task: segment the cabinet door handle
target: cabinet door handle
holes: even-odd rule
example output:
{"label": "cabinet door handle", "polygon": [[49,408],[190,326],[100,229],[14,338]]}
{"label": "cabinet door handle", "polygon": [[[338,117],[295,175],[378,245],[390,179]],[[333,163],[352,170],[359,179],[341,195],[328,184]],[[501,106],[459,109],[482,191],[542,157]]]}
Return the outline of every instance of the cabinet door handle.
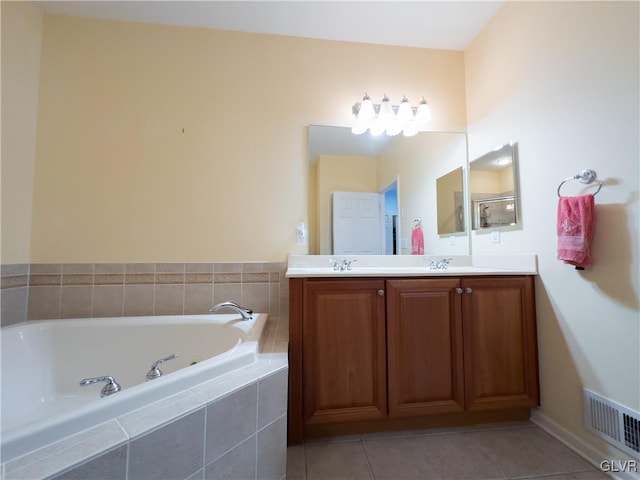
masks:
{"label": "cabinet door handle", "polygon": [[377,291],[378,295],[380,296],[384,296],[384,290],[381,289]]}
{"label": "cabinet door handle", "polygon": [[455,291],[457,294],[461,294],[463,290],[461,289],[463,288],[457,287],[455,290]]}
{"label": "cabinet door handle", "polygon": [[465,290],[468,294],[472,293],[473,289],[472,291],[472,288],[468,287],[467,286]]}

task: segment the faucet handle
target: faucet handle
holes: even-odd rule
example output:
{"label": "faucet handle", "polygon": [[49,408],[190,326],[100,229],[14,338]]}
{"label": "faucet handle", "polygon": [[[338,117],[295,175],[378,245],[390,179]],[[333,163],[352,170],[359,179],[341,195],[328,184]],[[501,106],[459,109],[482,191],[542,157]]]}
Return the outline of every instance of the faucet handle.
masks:
{"label": "faucet handle", "polygon": [[176,353],[169,356],[158,360],[153,363],[149,371],[146,375],[146,380],[152,380],[159,377],[163,375],[163,372],[158,368],[163,362],[179,357]]}
{"label": "faucet handle", "polygon": [[113,376],[101,376],[99,377],[95,377],[83,379],[79,383],[80,386],[84,386],[91,385],[98,382],[106,382],[106,385],[102,388],[100,393],[102,397],[110,395],[116,393],[121,390],[121,386],[117,382]]}

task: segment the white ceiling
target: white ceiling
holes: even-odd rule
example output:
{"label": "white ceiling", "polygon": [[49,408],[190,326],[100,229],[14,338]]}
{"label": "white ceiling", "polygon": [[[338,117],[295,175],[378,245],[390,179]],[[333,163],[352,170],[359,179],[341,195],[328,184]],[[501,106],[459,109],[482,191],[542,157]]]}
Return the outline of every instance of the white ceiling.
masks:
{"label": "white ceiling", "polygon": [[39,1],[33,2],[49,13],[74,15],[137,22],[212,28],[258,33],[265,33],[323,39],[403,46],[453,50],[464,50],[503,4],[506,0],[488,1],[316,1],[179,1],[88,1]]}

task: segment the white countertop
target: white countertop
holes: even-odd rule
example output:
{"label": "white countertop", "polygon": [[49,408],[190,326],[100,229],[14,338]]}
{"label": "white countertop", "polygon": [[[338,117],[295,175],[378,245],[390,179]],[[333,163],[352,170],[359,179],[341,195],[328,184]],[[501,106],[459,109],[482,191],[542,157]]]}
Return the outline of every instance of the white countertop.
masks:
{"label": "white countertop", "polygon": [[[375,255],[293,255],[289,256],[286,276],[290,278],[311,277],[377,277],[422,276],[462,276],[485,275],[537,275],[537,258],[535,254],[530,255],[431,255],[419,256],[405,255],[397,256]],[[444,258],[451,259],[446,269],[431,269],[430,264]],[[344,260],[353,262],[350,270],[334,270],[333,266],[336,261],[340,265]]]}

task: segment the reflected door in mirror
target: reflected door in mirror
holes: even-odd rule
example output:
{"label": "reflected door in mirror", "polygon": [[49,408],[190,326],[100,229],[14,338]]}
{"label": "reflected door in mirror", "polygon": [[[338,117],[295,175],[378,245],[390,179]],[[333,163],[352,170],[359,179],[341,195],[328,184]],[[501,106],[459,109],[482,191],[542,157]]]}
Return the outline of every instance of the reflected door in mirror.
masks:
{"label": "reflected door in mirror", "polygon": [[384,253],[385,234],[384,223],[384,195],[374,193],[352,192],[332,192],[332,208],[333,254],[352,254],[379,255]]}

